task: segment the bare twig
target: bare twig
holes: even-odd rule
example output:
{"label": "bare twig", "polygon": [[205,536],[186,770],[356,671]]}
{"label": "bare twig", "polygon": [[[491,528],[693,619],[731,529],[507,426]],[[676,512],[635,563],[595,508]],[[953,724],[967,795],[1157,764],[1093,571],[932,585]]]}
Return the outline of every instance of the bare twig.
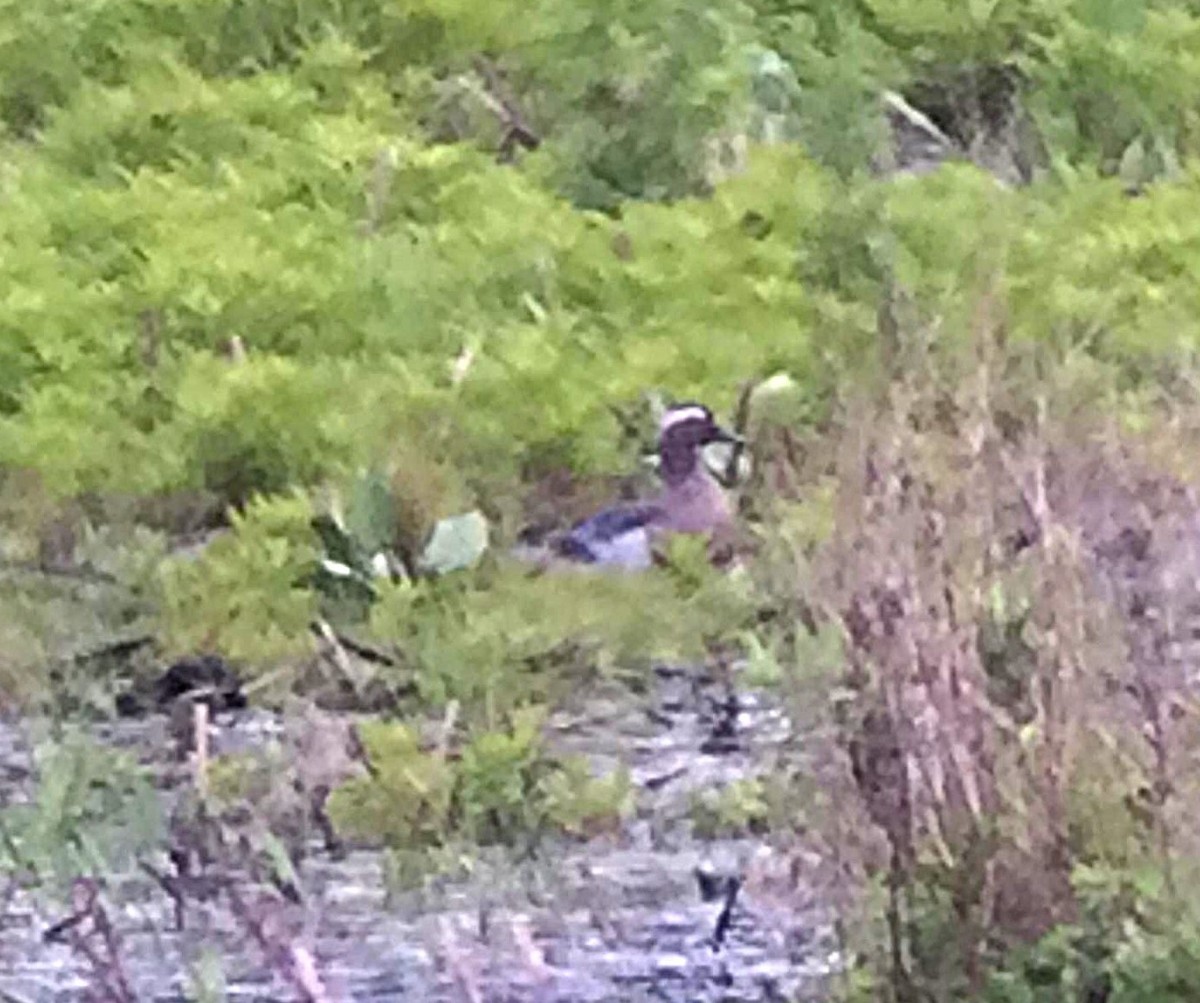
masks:
{"label": "bare twig", "polygon": [[74,952],[85,959],[91,971],[98,998],[106,1003],[136,1003],[136,997],[127,978],[121,956],[120,941],[100,900],[99,883],[91,878],[78,878],[72,884],[71,895],[73,908],[71,914],[45,931],[42,938],[47,942],[66,942]]}
{"label": "bare twig", "polygon": [[399,665],[399,659],[376,647],[350,637],[342,632],[336,631],[325,621],[321,620],[312,621],[311,630],[318,636],[327,640],[330,636],[343,648],[368,662],[391,666]]}
{"label": "bare twig", "polygon": [[528,917],[520,916],[514,918],[511,923],[512,936],[526,969],[541,983],[549,982],[554,977],[554,969],[547,963],[544,953],[534,941]]}
{"label": "bare twig", "polygon": [[507,87],[494,63],[487,57],[481,55],[474,58],[473,65],[485,84],[486,90],[480,91],[480,97],[500,121],[504,129],[497,156],[501,162],[511,162],[518,146],[528,150],[538,149],[542,139],[530,126]]}
{"label": "bare twig", "polygon": [[367,681],[365,676],[348,656],[346,648],[341,642],[339,637],[325,620],[321,619],[316,621],[316,628],[319,635],[326,643],[331,659],[342,675],[352,686],[356,692],[361,692]]}
{"label": "bare twig", "polygon": [[289,935],[279,913],[284,906],[280,902],[262,898],[252,904],[246,901],[235,883],[230,881],[225,888],[226,898],[234,915],[259,948],[270,965],[293,989],[304,1003],[335,1003],[336,998],[331,993],[322,978],[310,951]]}
{"label": "bare twig", "polygon": [[226,347],[226,353],[228,358],[231,363],[239,365],[245,362],[248,356],[247,349],[243,338],[239,334],[234,334],[228,340]]}
{"label": "bare twig", "polygon": [[476,357],[476,352],[474,348],[468,345],[463,347],[452,363],[450,378],[452,386],[458,386],[465,380],[473,365]]}
{"label": "bare twig", "polygon": [[440,759],[446,758],[460,709],[460,703],[456,699],[450,701],[447,706],[439,733],[435,754]]}
{"label": "bare twig", "polygon": [[381,151],[377,156],[371,172],[370,184],[367,191],[367,207],[365,227],[368,234],[373,234],[378,232],[382,224],[392,178],[397,165],[396,151],[389,147]]}
{"label": "bare twig", "polygon": [[732,430],[738,437],[732,448],[721,481],[727,489],[737,483],[741,459],[746,447],[746,434],[748,430],[753,396],[761,381],[752,379],[743,382],[735,411]]}
{"label": "bare twig", "polygon": [[194,785],[202,803],[208,798],[209,741],[209,704],[201,699],[193,704],[193,717],[194,749],[191,755]]}

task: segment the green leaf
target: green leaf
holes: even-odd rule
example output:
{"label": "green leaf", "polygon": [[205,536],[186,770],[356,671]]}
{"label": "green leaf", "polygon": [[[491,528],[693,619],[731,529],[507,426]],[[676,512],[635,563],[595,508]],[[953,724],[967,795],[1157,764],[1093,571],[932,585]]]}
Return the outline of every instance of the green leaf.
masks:
{"label": "green leaf", "polygon": [[478,561],[488,547],[488,527],[486,519],[477,511],[441,520],[435,527],[432,535],[419,561],[420,569],[440,574],[470,567]]}
{"label": "green leaf", "polygon": [[394,541],[396,534],[396,523],[394,506],[386,478],[377,471],[369,471],[354,481],[345,518],[346,530],[366,553],[374,554],[386,548]]}
{"label": "green leaf", "polygon": [[290,885],[296,888],[300,888],[300,880],[291,857],[283,843],[271,831],[264,831],[260,833],[261,847],[272,869],[275,880],[283,885]]}
{"label": "green leaf", "polygon": [[1166,886],[1165,877],[1161,869],[1154,866],[1143,866],[1136,869],[1132,874],[1133,887],[1142,898],[1150,901],[1159,900]]}
{"label": "green leaf", "polygon": [[326,559],[345,565],[354,570],[362,570],[362,553],[356,546],[349,532],[343,529],[331,515],[319,514],[311,519],[311,527],[323,546]]}

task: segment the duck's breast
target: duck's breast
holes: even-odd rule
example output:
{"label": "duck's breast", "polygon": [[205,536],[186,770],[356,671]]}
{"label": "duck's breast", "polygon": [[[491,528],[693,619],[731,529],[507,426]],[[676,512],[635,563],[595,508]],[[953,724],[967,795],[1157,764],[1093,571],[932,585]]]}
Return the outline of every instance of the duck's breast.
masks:
{"label": "duck's breast", "polygon": [[674,532],[687,533],[706,533],[725,527],[732,522],[731,508],[725,493],[715,481],[705,475],[668,488],[663,497],[664,527]]}

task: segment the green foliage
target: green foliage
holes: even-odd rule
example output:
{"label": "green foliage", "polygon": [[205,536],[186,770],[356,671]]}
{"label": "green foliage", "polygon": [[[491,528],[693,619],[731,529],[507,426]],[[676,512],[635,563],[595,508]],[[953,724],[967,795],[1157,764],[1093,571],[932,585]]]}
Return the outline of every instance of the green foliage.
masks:
{"label": "green foliage", "polygon": [[656,3],[619,3],[591,9],[585,4],[572,8],[553,2],[537,4],[536,13],[526,7],[522,16],[536,18],[536,37],[526,49],[518,49],[543,95],[541,109],[556,130],[549,175],[579,205],[606,208],[629,196],[653,199],[675,198],[701,188],[713,170],[708,146],[724,128],[733,131],[746,103],[748,10],[739,2],[705,0],[701,4],[664,0]]}
{"label": "green foliage", "polygon": [[458,768],[458,799],[461,827],[471,841],[486,844],[511,839],[518,833],[536,832],[544,809],[530,797],[542,778],[541,773],[546,767],[540,745],[540,709],[535,707],[526,707],[514,712],[511,729],[507,731],[485,731],[476,736],[464,750]]}
{"label": "green foliage", "polygon": [[[0,228],[9,293],[0,305],[0,461],[40,470],[66,496],[85,490],[152,492],[202,484],[232,502],[382,460],[392,439],[421,440],[456,471],[507,494],[531,460],[566,462],[582,470],[611,469],[619,460],[597,411],[658,385],[720,403],[740,377],[783,367],[817,400],[869,355],[880,276],[893,268],[934,310],[951,306],[955,289],[1006,266],[1017,332],[1034,337],[1098,337],[1108,351],[1172,348],[1184,335],[1191,185],[1134,202],[1082,180],[1061,190],[1002,195],[983,177],[952,171],[889,191],[831,175],[786,145],[751,151],[748,171],[718,185],[713,198],[623,207],[620,222],[578,211],[546,189],[536,162],[519,172],[463,147],[424,147],[417,136],[389,132],[396,110],[384,75],[351,39],[377,17],[363,4],[330,16],[355,30],[318,38],[281,20],[262,52],[292,46],[293,56],[241,77],[214,76],[208,60],[170,46],[157,60],[132,62],[103,86],[65,92],[34,149],[16,149],[5,178],[14,209]],[[511,39],[511,59],[528,67],[512,83],[538,91],[547,75],[569,73],[571,84],[557,97],[573,116],[542,148],[556,164],[609,157],[644,180],[611,178],[616,190],[692,191],[689,170],[661,165],[648,136],[694,153],[721,102],[695,101],[690,86],[737,90],[746,63],[735,40],[753,30],[741,13],[705,20],[700,37],[672,28],[672,15],[630,10],[599,25],[556,10],[536,38]],[[792,113],[816,128],[823,85],[803,51],[842,53],[834,41],[871,36],[878,51],[858,73],[871,82],[899,71],[879,53],[926,22],[913,10],[889,9],[873,27],[835,6],[824,14],[762,14],[801,78]],[[979,39],[973,21],[928,24],[925,45],[948,61],[960,42],[1003,51],[1008,25],[1026,9],[998,5]],[[581,137],[605,130],[575,104],[602,86],[595,80],[636,70],[654,79],[610,94],[623,124],[609,153]],[[213,354],[236,334],[250,349],[246,364],[225,366]],[[491,36],[458,12],[429,9],[427,17]],[[672,128],[628,117],[630,102],[672,122]],[[677,55],[654,61],[668,34],[684,46]],[[461,380],[447,379],[466,349],[472,354]],[[988,221],[985,229],[957,225],[966,216]],[[567,34],[550,30],[557,17],[571,21]],[[1085,233],[1064,250],[1061,233]],[[608,45],[628,54],[605,62]]]}
{"label": "green foliage", "polygon": [[44,738],[35,745],[33,783],[29,802],[8,805],[0,813],[0,870],[21,881],[33,883],[54,894],[62,895],[77,876],[105,876],[129,872],[137,856],[158,846],[165,822],[151,776],[127,754],[97,745],[73,732],[56,739]]}
{"label": "green foliage", "polygon": [[622,766],[605,775],[597,776],[585,757],[566,757],[556,763],[556,768],[540,780],[538,795],[543,800],[546,816],[552,824],[566,833],[575,836],[593,836],[600,832],[616,828],[634,812],[635,792],[628,769]]}
{"label": "green foliage", "polygon": [[406,846],[431,846],[441,840],[449,828],[455,781],[454,765],[443,756],[434,755],[422,750],[416,734],[404,725],[377,722],[364,725],[360,731],[361,740],[375,772],[374,777],[351,780],[340,786],[331,795],[327,810],[335,825],[343,831]]}
{"label": "green foliage", "polygon": [[397,538],[398,531],[394,501],[384,478],[372,471],[365,474],[354,482],[344,518],[344,535],[357,544],[360,553],[373,555],[393,545]]}
{"label": "green foliage", "polygon": [[[163,536],[144,527],[115,524],[91,527],[78,512],[57,507],[38,486],[26,491],[9,481],[9,500],[18,503],[0,518],[4,528],[1,547],[9,563],[0,572],[0,691],[23,706],[49,708],[65,713],[111,711],[114,687],[106,670],[115,659],[103,657],[115,640],[134,639],[153,627],[157,569],[164,552]],[[96,572],[80,577],[42,575],[23,561],[36,562],[59,532],[65,535],[64,559],[78,559]]]}
{"label": "green foliage", "polygon": [[316,561],[315,541],[310,528],[312,510],[308,499],[298,495],[251,499],[244,513],[233,513],[231,531],[215,540],[198,556],[176,556],[165,561],[161,568],[163,599],[161,614],[163,636],[169,649],[183,653],[211,649],[250,666],[263,666],[310,650],[309,626],[316,608],[314,595],[306,586]]}
{"label": "green foliage", "polygon": [[413,731],[405,725],[378,722],[362,727],[362,738],[372,769],[372,776],[346,781],[331,794],[328,811],[337,828],[348,834],[381,841],[404,854],[420,850],[434,850],[464,841],[481,845],[527,843],[551,825],[569,833],[592,831],[610,824],[631,809],[628,776],[622,771],[606,777],[591,777],[585,765],[575,760],[559,762],[543,748],[540,729],[543,710],[533,705],[514,712],[508,726],[479,732],[453,759],[442,749],[424,749]]}
{"label": "green foliage", "polygon": [[1196,952],[1200,927],[1191,908],[1184,905],[1170,893],[1168,875],[1152,864],[1134,868],[1078,867],[1073,881],[1080,898],[1080,916],[1077,922],[1057,927],[1032,945],[1013,952],[990,980],[983,998],[990,1003],[1039,1003],[1069,999],[1105,998],[1119,1003],[1188,1000],[1200,989],[1200,956]]}
{"label": "green foliage", "polygon": [[445,504],[444,492],[436,485],[413,485],[411,469],[389,481],[374,469],[353,478],[344,515],[336,495],[329,511],[313,518],[312,526],[324,549],[324,556],[314,575],[313,584],[322,596],[323,605],[334,619],[363,620],[378,595],[377,582],[388,578],[409,583],[418,575],[433,576],[465,570],[479,563],[489,545],[489,527],[486,519],[478,510],[436,520],[427,533],[425,525],[432,509]]}
{"label": "green foliage", "polygon": [[696,834],[701,838],[710,839],[742,836],[762,831],[767,821],[769,809],[764,796],[764,784],[759,778],[747,778],[726,785],[718,789],[699,792],[693,795],[690,814]]}
{"label": "green foliage", "polygon": [[469,568],[478,562],[487,548],[488,542],[488,523],[480,512],[472,512],[439,521],[418,561],[418,566],[421,570],[438,574]]}
{"label": "green foliage", "polygon": [[[650,393],[704,399],[727,413],[743,380],[776,374],[750,416],[756,454],[829,422],[877,371],[884,294],[899,318],[905,358],[964,359],[977,348],[981,311],[1003,327],[1015,369],[1030,359],[1070,359],[1073,407],[1104,403],[1125,427],[1143,425],[1160,386],[1185,377],[1198,344],[1200,14],[1191,0],[823,0],[476,3],[468,0],[97,0],[0,6],[0,505],[4,558],[26,559],[59,505],[134,522],[186,493],[231,511],[232,527],[198,556],[177,555],[118,569],[137,601],[89,587],[0,587],[4,693],[37,692],[44,662],[155,618],[169,653],[218,650],[254,671],[308,654],[313,616],[351,620],[395,655],[397,684],[415,683],[418,710],[460,709],[461,757],[426,751],[411,732],[383,725],[372,737],[381,777],[347,785],[334,797],[346,826],[421,852],[553,826],[575,834],[602,828],[627,807],[627,781],[547,758],[526,709],[549,704],[584,674],[621,668],[634,682],[649,658],[700,658],[717,642],[739,641],[756,682],[831,685],[845,658],[835,630],[798,630],[812,556],[832,535],[845,487],[826,475],[780,491],[770,462],[756,462],[749,513],[769,526],[749,574],[714,576],[688,541],[673,549],[669,568],[643,576],[529,575],[500,558],[537,477],[635,474],[649,428],[618,429],[610,408],[630,415]],[[878,100],[885,87],[910,95],[960,140],[1005,130],[1010,96],[1028,110],[1048,167],[1037,185],[1006,189],[972,166],[891,180],[869,177],[868,160],[886,137]],[[1116,994],[1179,994],[1196,979],[1185,937],[1141,923],[1108,954],[1089,954],[1061,930],[1035,948],[1059,980],[1014,974],[1013,1000],[1073,991],[1106,965]],[[1068,839],[1115,873],[1136,867],[1144,832],[1116,796],[1136,795],[1139,778],[1093,748],[1063,809]],[[994,699],[1024,725],[1033,721],[1024,612],[998,609],[979,639]],[[776,810],[770,782],[707,797],[698,809],[714,831],[752,828]],[[536,150],[500,148],[517,119],[538,138]],[[323,557],[352,569],[334,582],[320,570]],[[931,903],[931,938],[951,928]],[[193,530],[182,516],[155,529]]]}
{"label": "green foliage", "polygon": [[708,568],[702,586],[691,582],[683,592],[670,575],[596,575],[570,572],[531,577],[522,566],[485,566],[472,575],[415,583],[378,583],[379,599],[370,612],[370,634],[403,652],[407,671],[413,672],[423,701],[436,708],[459,700],[465,720],[493,727],[517,706],[550,697],[565,685],[560,668],[575,673],[620,666],[634,674],[651,659],[683,659],[703,656],[706,639],[721,639],[747,619],[753,605],[744,580],[725,578]]}
{"label": "green foliage", "polygon": [[1055,149],[1069,162],[1093,156],[1106,171],[1115,171],[1132,144],[1162,145],[1171,167],[1180,154],[1194,153],[1197,136],[1194,104],[1182,96],[1195,86],[1200,69],[1191,55],[1200,25],[1191,5],[1171,0],[1136,0],[1128,3],[1088,0],[1069,5],[1070,16],[1059,16],[1057,30],[1044,35],[1037,61],[1031,63],[1038,109]]}
{"label": "green foliage", "polygon": [[291,360],[259,355],[240,365],[225,366],[218,360],[197,360],[182,379],[178,392],[179,423],[183,449],[204,488],[240,506],[254,494],[281,493],[291,484],[313,483],[332,463],[342,462],[349,444],[338,437],[329,420],[317,414],[302,422],[296,420],[311,401],[336,395],[342,388],[323,371],[299,366]]}

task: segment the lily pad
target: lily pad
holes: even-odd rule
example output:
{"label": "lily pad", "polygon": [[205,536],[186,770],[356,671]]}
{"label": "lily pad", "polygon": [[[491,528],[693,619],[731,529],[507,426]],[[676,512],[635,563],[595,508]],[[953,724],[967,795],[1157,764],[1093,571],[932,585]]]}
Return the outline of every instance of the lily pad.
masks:
{"label": "lily pad", "polygon": [[464,514],[444,519],[438,522],[425,549],[420,558],[419,565],[422,570],[441,574],[470,567],[478,561],[488,547],[488,525],[484,516],[476,510]]}

